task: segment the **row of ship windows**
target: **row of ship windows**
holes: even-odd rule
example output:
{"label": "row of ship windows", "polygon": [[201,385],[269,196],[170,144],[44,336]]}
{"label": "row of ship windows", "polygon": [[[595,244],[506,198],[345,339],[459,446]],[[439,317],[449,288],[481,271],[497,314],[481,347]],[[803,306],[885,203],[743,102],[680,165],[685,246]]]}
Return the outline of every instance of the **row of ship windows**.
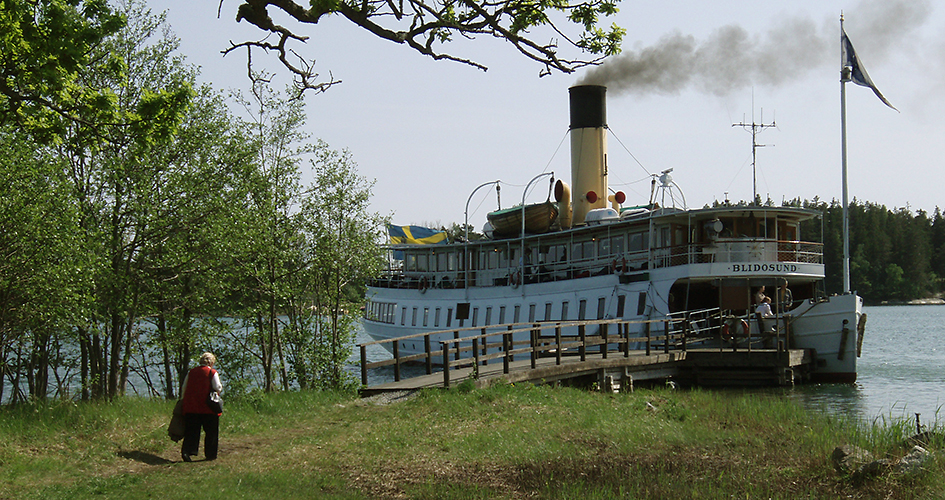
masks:
{"label": "row of ship windows", "polygon": [[[504,304],[498,308],[497,322],[493,322],[494,306],[485,306],[483,322],[480,323],[480,307],[475,307],[470,310],[469,303],[459,303],[456,308],[447,307],[443,328],[453,328],[454,318],[457,327],[469,326],[473,327],[506,324],[509,319],[512,324],[524,321],[521,317],[521,305],[514,305],[511,318],[507,318],[507,308]],[[560,320],[562,321],[587,319],[587,299],[581,299],[578,304],[577,316],[573,318],[569,316],[570,301],[563,301],[560,305],[559,316],[554,319],[553,312],[554,305],[551,301],[544,304],[544,314],[540,319],[537,315],[537,303],[529,304],[527,322]],[[410,311],[409,326],[441,328],[442,307],[412,308],[402,308],[399,320],[400,326],[408,326],[408,311]],[[390,324],[396,324],[396,304],[392,303],[371,301],[365,311],[365,319]],[[598,298],[596,319],[604,319],[607,313],[606,297]],[[639,292],[637,303],[637,315],[641,315],[645,312],[646,292]],[[616,317],[623,317],[626,303],[626,295],[618,295]],[[470,319],[470,325],[464,324]]]}
{"label": "row of ship windows", "polygon": [[[565,244],[543,245],[535,244],[526,248],[526,262],[563,262],[568,260],[570,248],[570,260],[577,261],[621,255],[628,249],[631,253],[643,251],[649,247],[649,233],[633,233],[626,235],[617,235],[610,237],[598,237],[591,240]],[[463,267],[460,262],[466,249],[447,251],[433,248],[406,252],[404,259],[404,270],[409,271],[439,271],[444,272],[455,271]],[[502,269],[512,266],[521,259],[519,247],[510,243],[504,246],[474,248],[468,251],[474,264],[473,269]],[[662,228],[667,234],[669,228]],[[663,238],[668,241],[668,236]]]}

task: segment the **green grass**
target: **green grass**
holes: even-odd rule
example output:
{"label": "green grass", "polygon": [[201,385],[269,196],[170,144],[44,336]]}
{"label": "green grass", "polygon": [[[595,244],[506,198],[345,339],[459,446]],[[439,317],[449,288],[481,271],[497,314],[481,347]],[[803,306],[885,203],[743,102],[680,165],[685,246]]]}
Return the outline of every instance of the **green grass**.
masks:
{"label": "green grass", "polygon": [[878,457],[900,449],[898,444],[914,430],[910,422],[885,418],[868,425],[808,412],[789,399],[759,392],[639,390],[635,393],[608,395],[574,389],[525,386],[500,386],[484,390],[428,391],[408,401],[386,406],[369,405],[346,394],[301,392],[251,395],[229,400],[221,424],[220,458],[214,462],[180,463],[179,446],[166,438],[166,426],[173,402],[128,398],[111,403],[81,404],[61,403],[0,409],[0,498],[77,499],[93,498],[350,499],[387,498],[436,499],[576,499],[751,498],[794,499],[812,498],[917,499],[945,497],[945,460],[913,477],[883,476],[859,485],[835,472],[828,458],[835,445],[857,444]]}

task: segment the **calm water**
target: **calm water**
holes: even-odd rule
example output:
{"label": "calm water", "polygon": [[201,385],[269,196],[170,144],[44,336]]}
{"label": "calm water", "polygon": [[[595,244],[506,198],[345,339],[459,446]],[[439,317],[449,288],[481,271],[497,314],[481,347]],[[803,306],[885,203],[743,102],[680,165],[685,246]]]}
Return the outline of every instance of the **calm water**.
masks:
{"label": "calm water", "polygon": [[[815,385],[801,386],[785,391],[789,397],[795,398],[809,408],[871,420],[878,417],[913,418],[915,413],[921,413],[922,423],[945,422],[945,311],[945,305],[929,306],[886,306],[865,308],[868,318],[862,356],[858,362],[858,383],[850,385]],[[393,367],[371,371],[369,382],[374,384],[393,380]],[[390,354],[376,345],[368,349],[368,359],[372,361],[391,358]],[[360,356],[356,347],[347,370],[360,380],[360,369],[356,364]],[[402,372],[404,377],[424,373],[423,367],[403,367]],[[355,342],[366,342],[370,339],[360,331]],[[4,393],[8,397],[10,387],[6,385]]]}
{"label": "calm water", "polygon": [[[862,355],[858,362],[858,382],[852,385],[825,384],[800,386],[787,391],[789,397],[796,398],[808,408],[873,420],[878,417],[914,418],[914,413],[921,413],[922,423],[933,423],[945,401],[945,306],[888,306],[868,307],[864,309],[868,317]],[[392,367],[370,373],[370,384],[394,380]],[[369,360],[389,359],[390,355],[380,347],[368,351]],[[407,366],[402,373],[421,373],[423,369]],[[365,342],[371,340],[361,332],[356,342]],[[359,377],[358,367],[351,366],[351,371]],[[939,419],[945,422],[945,409]]]}
{"label": "calm water", "polygon": [[838,413],[852,414],[862,418],[873,419],[878,417],[913,418],[915,413],[920,413],[922,422],[945,421],[945,413],[941,410],[945,401],[945,305],[923,306],[880,306],[863,308],[868,317],[861,358],[858,363],[858,381],[852,385],[823,385],[799,387],[791,391],[791,395],[800,399],[806,406]]}

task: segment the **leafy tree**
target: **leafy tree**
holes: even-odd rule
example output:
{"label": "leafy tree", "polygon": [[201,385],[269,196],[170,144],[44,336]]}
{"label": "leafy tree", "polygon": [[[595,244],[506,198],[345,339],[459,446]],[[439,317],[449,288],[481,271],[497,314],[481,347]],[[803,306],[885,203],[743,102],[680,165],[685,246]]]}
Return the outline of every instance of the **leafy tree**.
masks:
{"label": "leafy tree", "polygon": [[[307,250],[310,255],[308,282],[311,304],[296,303],[290,314],[302,319],[291,337],[291,362],[302,387],[342,387],[351,382],[343,369],[350,355],[360,308],[363,302],[363,283],[380,272],[382,262],[379,244],[382,240],[388,219],[368,210],[372,184],[358,174],[350,152],[331,150],[326,143],[316,145],[316,157],[313,161],[315,180],[302,207]],[[349,293],[357,287],[358,293]]]}
{"label": "leafy tree", "polygon": [[[80,248],[89,255],[91,265],[87,271],[93,279],[94,287],[87,292],[95,298],[94,309],[76,328],[82,355],[81,370],[84,397],[114,397],[124,393],[139,314],[148,307],[144,302],[146,285],[142,279],[140,254],[150,241],[159,241],[166,236],[157,222],[162,214],[159,206],[166,202],[185,203],[180,197],[158,200],[169,173],[151,163],[152,156],[167,144],[191,95],[192,70],[185,67],[179,57],[173,57],[179,42],[161,28],[165,25],[163,16],[155,16],[138,0],[120,5],[122,14],[128,21],[118,33],[103,40],[93,51],[99,57],[117,57],[127,63],[122,73],[101,72],[93,65],[76,78],[83,87],[105,89],[113,96],[116,113],[131,120],[103,125],[91,119],[69,123],[56,147],[58,154],[68,162],[68,174],[80,215],[78,231],[83,239]],[[136,118],[144,108],[156,121],[147,123]]]}
{"label": "leafy tree", "polygon": [[4,121],[13,121],[26,130],[44,135],[61,133],[69,122],[85,122],[106,117],[114,111],[115,97],[110,89],[84,85],[77,75],[90,71],[119,76],[122,69],[122,60],[97,50],[107,38],[117,33],[124,25],[124,17],[110,9],[106,0],[4,0],[0,16],[0,115]]}
{"label": "leafy tree", "polygon": [[[232,221],[240,217],[249,187],[246,181],[252,177],[254,146],[227,108],[222,96],[208,87],[201,87],[173,139],[165,148],[153,151],[150,158],[152,166],[164,173],[161,182],[156,186],[153,231],[163,237],[148,240],[137,257],[145,293],[146,313],[152,317],[155,327],[146,345],[156,350],[151,362],[162,368],[162,392],[171,399],[187,372],[193,357],[207,348],[215,337],[231,333],[224,322],[200,320],[200,315],[210,316],[232,312],[227,304],[232,257],[242,241],[232,233]],[[233,360],[221,358],[221,364],[230,364]],[[147,371],[150,367],[143,362],[140,371]]]}
{"label": "leafy tree", "polygon": [[[618,53],[625,30],[615,25],[605,29],[598,26],[600,16],[611,16],[617,12],[616,0],[588,0],[573,2],[562,0],[500,0],[493,2],[469,0],[412,0],[397,2],[382,0],[312,0],[306,3],[295,0],[243,0],[237,11],[236,20],[251,23],[267,34],[264,39],[233,44],[226,53],[242,48],[257,48],[276,53],[283,65],[294,73],[298,90],[313,89],[322,92],[337,81],[319,81],[313,63],[296,56],[288,42],[304,42],[308,37],[295,33],[294,29],[275,23],[269,13],[270,7],[297,24],[314,26],[325,17],[335,14],[383,39],[405,45],[418,52],[438,60],[443,59],[460,62],[485,70],[485,64],[447,52],[446,45],[455,38],[471,39],[481,35],[505,40],[526,57],[545,66],[542,75],[553,70],[569,73],[578,68],[600,62],[605,56]],[[589,60],[559,55],[559,40],[572,48],[590,55]],[[545,31],[549,41],[541,41],[534,31]],[[578,32],[575,37],[566,33],[573,29]]]}
{"label": "leafy tree", "polygon": [[298,287],[304,287],[297,277],[307,266],[302,253],[301,222],[298,207],[302,200],[301,165],[303,158],[312,151],[304,144],[308,137],[303,131],[305,116],[301,101],[285,99],[273,91],[262,74],[253,80],[253,92],[250,100],[239,97],[239,101],[250,114],[252,121],[246,124],[254,145],[253,171],[244,209],[236,223],[244,243],[233,264],[234,289],[238,292],[239,313],[253,328],[252,354],[259,363],[263,377],[263,388],[267,391],[274,390],[277,372],[283,389],[287,391],[289,382],[283,346],[281,317],[285,312],[288,300],[298,294]]}
{"label": "leafy tree", "polygon": [[9,375],[12,388],[18,389],[20,373],[27,379],[28,395],[12,394],[14,402],[21,396],[40,399],[47,397],[49,373],[58,367],[56,346],[61,342],[60,333],[67,330],[88,306],[87,297],[82,294],[87,277],[82,271],[85,265],[82,254],[75,251],[78,243],[74,229],[77,218],[76,208],[70,197],[70,186],[62,174],[61,164],[23,134],[6,129],[0,132],[0,144],[5,154],[0,157],[0,185],[4,194],[0,198],[0,383],[5,375]]}

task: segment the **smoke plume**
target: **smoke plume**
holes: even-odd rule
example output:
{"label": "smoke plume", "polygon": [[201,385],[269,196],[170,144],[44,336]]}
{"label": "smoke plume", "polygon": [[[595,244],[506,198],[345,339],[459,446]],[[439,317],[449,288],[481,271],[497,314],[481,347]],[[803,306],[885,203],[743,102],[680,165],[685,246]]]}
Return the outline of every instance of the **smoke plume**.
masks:
{"label": "smoke plume", "polygon": [[[795,17],[783,21],[763,35],[752,35],[740,26],[731,25],[720,28],[701,42],[689,35],[675,33],[664,36],[655,45],[637,50],[627,50],[591,69],[579,80],[579,84],[606,85],[610,93],[645,94],[649,93],[676,94],[689,87],[720,96],[753,85],[777,86],[797,80],[826,64],[835,63],[839,72],[839,27],[836,19],[823,21],[819,26],[811,18]],[[923,23],[931,7],[929,0],[910,1],[906,0],[884,1],[871,0],[863,2],[845,14],[847,19],[856,19],[858,33],[866,33],[870,36],[855,40],[859,53],[864,49],[870,50],[870,61],[878,61],[900,40]]]}

